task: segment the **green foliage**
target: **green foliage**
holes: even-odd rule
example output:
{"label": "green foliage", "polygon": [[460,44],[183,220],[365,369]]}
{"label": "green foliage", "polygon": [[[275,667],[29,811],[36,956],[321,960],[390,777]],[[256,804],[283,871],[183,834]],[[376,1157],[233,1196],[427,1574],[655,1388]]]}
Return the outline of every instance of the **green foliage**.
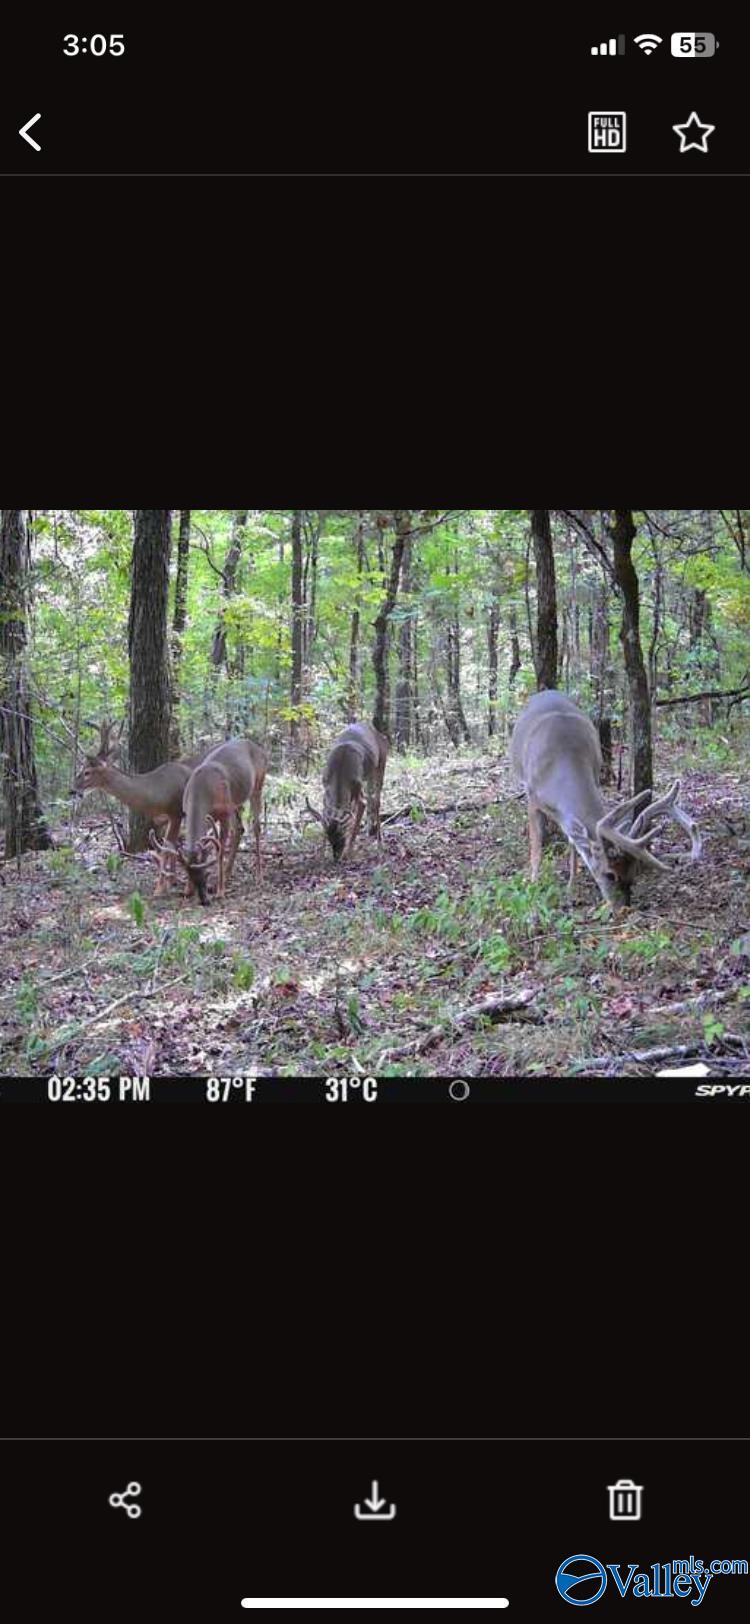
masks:
{"label": "green foliage", "polygon": [[24,973],[17,989],[15,997],[16,1010],[21,1020],[29,1020],[35,1016],[38,1011],[40,999],[38,989],[33,977],[27,973]]}
{"label": "green foliage", "polygon": [[673,937],[667,932],[656,928],[646,936],[625,939],[620,943],[619,956],[625,963],[639,961],[649,965],[661,958],[673,945]]}
{"label": "green foliage", "polygon": [[145,922],[147,909],[146,904],[140,892],[134,891],[128,899],[127,908],[137,927],[142,928]]}
{"label": "green foliage", "polygon": [[236,954],[233,961],[233,981],[238,990],[247,991],[254,983],[256,974],[254,964],[242,955]]}
{"label": "green foliage", "polygon": [[48,852],[46,860],[52,884],[58,886],[68,882],[76,869],[74,854],[71,847],[62,846],[55,850]]}

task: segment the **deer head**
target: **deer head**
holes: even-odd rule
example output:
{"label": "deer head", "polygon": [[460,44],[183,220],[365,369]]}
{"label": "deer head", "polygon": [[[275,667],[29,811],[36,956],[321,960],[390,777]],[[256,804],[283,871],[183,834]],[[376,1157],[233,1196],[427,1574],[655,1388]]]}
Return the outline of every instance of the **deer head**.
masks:
{"label": "deer head", "polygon": [[182,843],[175,844],[165,839],[159,839],[153,829],[149,832],[149,843],[159,853],[175,856],[187,873],[190,883],[197,893],[200,904],[207,907],[210,900],[208,885],[208,870],[215,865],[219,852],[221,841],[220,832],[215,822],[211,819],[211,826],[195,848],[186,849]]}
{"label": "deer head", "polygon": [[306,798],[306,808],[313,818],[321,824],[332,851],[334,861],[339,861],[345,847],[347,833],[351,817],[351,807],[343,809],[330,802],[326,796],[323,815],[317,811]]}
{"label": "deer head", "polygon": [[[117,724],[112,721],[104,720],[100,723],[100,740],[98,750],[91,754],[84,754],[83,763],[75,779],[70,793],[73,797],[95,787],[106,787],[107,770],[121,758],[121,745],[119,740],[124,724],[124,719]],[[97,725],[89,722],[89,726]]]}

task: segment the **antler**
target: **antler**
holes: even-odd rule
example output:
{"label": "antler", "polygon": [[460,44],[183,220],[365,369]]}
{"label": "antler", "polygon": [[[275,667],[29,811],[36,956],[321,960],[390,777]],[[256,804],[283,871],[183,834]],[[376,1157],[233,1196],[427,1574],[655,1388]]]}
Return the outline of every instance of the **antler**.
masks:
{"label": "antler", "polygon": [[659,815],[665,815],[675,822],[687,832],[691,841],[691,861],[697,861],[702,854],[702,840],[697,824],[677,802],[681,785],[678,779],[670,791],[660,800],[654,802],[640,813],[630,832],[633,837],[639,836]]}
{"label": "antler", "polygon": [[157,836],[156,831],[152,828],[149,832],[149,843],[156,851],[176,856],[184,863],[184,856],[180,848],[173,843],[165,839],[161,839]]}
{"label": "antler", "polygon": [[103,759],[113,752],[113,746],[111,742],[111,736],[116,729],[116,737],[118,741],[124,725],[124,718],[118,723],[110,719],[103,719],[100,724],[100,733],[99,756]]}
{"label": "antler", "polygon": [[673,819],[691,835],[691,860],[696,861],[702,850],[702,843],[696,825],[686,812],[676,804],[681,782],[676,780],[669,791],[660,799],[643,808],[634,819],[627,833],[618,826],[624,815],[635,811],[653,792],[647,791],[616,808],[598,822],[596,831],[598,838],[605,838],[639,860],[665,873],[673,872],[672,867],[656,858],[648,847],[659,831],[651,826],[657,818],[665,817]]}
{"label": "antler", "polygon": [[307,797],[305,797],[305,804],[308,811],[312,816],[315,819],[323,825],[324,825],[324,819],[320,813],[312,806]]}

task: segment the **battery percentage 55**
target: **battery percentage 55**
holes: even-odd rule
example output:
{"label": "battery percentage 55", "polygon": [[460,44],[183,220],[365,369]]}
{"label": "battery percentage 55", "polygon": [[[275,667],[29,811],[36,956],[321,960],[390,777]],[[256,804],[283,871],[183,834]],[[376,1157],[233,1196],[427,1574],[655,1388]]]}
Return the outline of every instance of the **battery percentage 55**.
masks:
{"label": "battery percentage 55", "polygon": [[690,33],[683,32],[671,34],[671,52],[673,56],[686,58],[707,57],[712,57],[718,48],[718,41],[712,33]]}

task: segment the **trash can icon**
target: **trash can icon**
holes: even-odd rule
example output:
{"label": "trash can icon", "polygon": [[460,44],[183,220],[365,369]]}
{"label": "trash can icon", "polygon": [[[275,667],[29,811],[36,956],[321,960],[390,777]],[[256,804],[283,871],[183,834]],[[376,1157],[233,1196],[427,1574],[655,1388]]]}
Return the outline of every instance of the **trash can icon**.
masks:
{"label": "trash can icon", "polygon": [[620,1479],[613,1485],[607,1485],[610,1499],[609,1520],[641,1520],[641,1499],[643,1487],[628,1479]]}

